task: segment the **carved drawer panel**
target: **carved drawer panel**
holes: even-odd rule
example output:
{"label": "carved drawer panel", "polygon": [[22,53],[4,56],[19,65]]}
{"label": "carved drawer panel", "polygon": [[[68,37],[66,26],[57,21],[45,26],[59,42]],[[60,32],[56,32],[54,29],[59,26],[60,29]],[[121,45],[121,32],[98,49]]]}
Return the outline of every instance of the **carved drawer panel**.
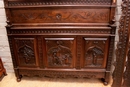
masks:
{"label": "carved drawer panel", "polygon": [[38,65],[37,49],[36,44],[36,38],[14,38],[14,40],[16,51],[15,50],[16,54],[17,57],[16,57],[18,61],[18,65],[21,67],[30,67],[28,66],[33,67],[37,67]]}
{"label": "carved drawer panel", "polygon": [[97,8],[91,8],[91,9],[86,7],[84,8],[76,8],[78,7],[70,8],[65,7],[63,8],[58,8],[54,7],[52,8],[31,8],[27,9],[29,8],[16,9],[12,9],[11,12],[12,19],[11,19],[13,23],[109,23],[109,17],[110,9],[108,8],[101,8],[103,9]]}
{"label": "carved drawer panel", "polygon": [[106,66],[107,57],[108,49],[108,42],[109,42],[108,38],[84,38],[84,60],[83,58],[84,63],[83,67],[88,68],[105,68]]}
{"label": "carved drawer panel", "polygon": [[73,38],[45,38],[46,50],[46,54],[47,54],[46,58],[47,62],[46,65],[47,63],[47,67],[54,68],[70,68],[74,67],[74,63],[75,59],[74,60],[75,56],[75,48],[74,50],[75,44],[75,39]]}

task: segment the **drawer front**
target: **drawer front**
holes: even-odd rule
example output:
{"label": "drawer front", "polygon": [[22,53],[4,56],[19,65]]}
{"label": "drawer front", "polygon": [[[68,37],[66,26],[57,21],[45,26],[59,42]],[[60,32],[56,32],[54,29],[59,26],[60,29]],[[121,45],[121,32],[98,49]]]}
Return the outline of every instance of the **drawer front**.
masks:
{"label": "drawer front", "polygon": [[83,67],[86,68],[105,68],[106,66],[107,57],[108,53],[108,45],[109,39],[107,38],[84,38],[84,52]]}
{"label": "drawer front", "polygon": [[38,60],[37,49],[36,42],[36,38],[14,38],[15,53],[15,55],[17,59],[18,63],[18,66],[23,67],[37,67],[38,65]]}
{"label": "drawer front", "polygon": [[74,50],[75,44],[75,39],[73,38],[44,38],[45,42],[46,50],[45,52],[46,56],[46,67],[49,68],[72,68],[74,67],[75,55],[75,48]]}
{"label": "drawer front", "polygon": [[75,7],[71,8],[73,7],[67,8],[68,7],[64,8],[66,7],[62,8],[58,8],[55,7],[51,8],[31,8],[27,9],[29,8],[15,9],[11,9],[11,13],[12,19],[11,19],[13,23],[109,23],[109,21],[110,9],[108,8],[86,8],[88,7],[81,8],[81,7],[79,8]]}

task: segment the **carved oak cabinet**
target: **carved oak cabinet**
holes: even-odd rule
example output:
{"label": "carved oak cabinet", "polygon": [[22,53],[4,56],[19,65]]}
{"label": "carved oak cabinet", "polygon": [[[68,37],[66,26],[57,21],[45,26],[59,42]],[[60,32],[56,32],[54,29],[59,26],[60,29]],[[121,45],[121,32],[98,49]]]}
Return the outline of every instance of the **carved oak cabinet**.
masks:
{"label": "carved oak cabinet", "polygon": [[114,23],[114,19],[116,3],[116,0],[4,0],[6,13],[7,17],[7,25],[6,27],[13,61],[15,73],[18,81],[20,81],[22,76],[26,75],[30,76],[34,76],[36,75],[40,76],[57,77],[76,77],[99,78],[104,78],[104,84],[107,84],[109,80],[113,49],[114,47],[114,40],[116,27]]}

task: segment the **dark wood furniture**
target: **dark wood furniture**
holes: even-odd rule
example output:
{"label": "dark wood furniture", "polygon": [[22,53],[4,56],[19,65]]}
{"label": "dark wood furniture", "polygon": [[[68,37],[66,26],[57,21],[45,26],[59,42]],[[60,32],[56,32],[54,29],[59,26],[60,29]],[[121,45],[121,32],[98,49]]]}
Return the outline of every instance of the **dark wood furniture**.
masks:
{"label": "dark wood furniture", "polygon": [[6,71],[3,65],[1,58],[0,59],[0,82],[4,76],[7,75],[6,72]]}
{"label": "dark wood furniture", "polygon": [[6,13],[7,17],[7,25],[6,27],[13,61],[15,73],[18,81],[20,81],[22,76],[26,75],[31,76],[37,75],[41,76],[58,77],[75,77],[100,78],[104,78],[104,84],[108,84],[109,80],[112,57],[114,47],[114,43],[115,33],[116,27],[114,23],[114,19],[116,3],[116,0],[4,0]]}
{"label": "dark wood furniture", "polygon": [[116,56],[116,60],[114,64],[115,65],[115,69],[113,75],[113,82],[112,87],[130,87],[130,0],[122,0],[123,2],[121,6],[122,6],[122,15],[120,19],[120,24],[118,33],[119,35],[119,41],[117,45]]}

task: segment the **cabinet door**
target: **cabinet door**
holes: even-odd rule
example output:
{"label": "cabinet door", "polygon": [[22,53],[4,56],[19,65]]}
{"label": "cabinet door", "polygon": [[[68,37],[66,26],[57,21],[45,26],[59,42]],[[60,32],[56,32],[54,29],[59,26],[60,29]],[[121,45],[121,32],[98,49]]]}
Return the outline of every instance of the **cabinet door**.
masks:
{"label": "cabinet door", "polygon": [[75,44],[75,39],[73,38],[45,38],[46,54],[47,54],[46,57],[46,62],[47,60],[46,64],[48,68],[72,68],[74,67],[75,55],[75,48],[74,50]]}
{"label": "cabinet door", "polygon": [[34,67],[38,66],[38,62],[37,51],[36,47],[37,49],[36,42],[36,38],[14,38],[14,45],[16,49],[16,51],[15,52],[18,63],[18,66],[23,67]]}
{"label": "cabinet door", "polygon": [[84,38],[84,57],[83,61],[84,61],[83,67],[88,68],[105,68],[106,66],[107,57],[108,51],[108,42],[109,42],[108,38]]}

